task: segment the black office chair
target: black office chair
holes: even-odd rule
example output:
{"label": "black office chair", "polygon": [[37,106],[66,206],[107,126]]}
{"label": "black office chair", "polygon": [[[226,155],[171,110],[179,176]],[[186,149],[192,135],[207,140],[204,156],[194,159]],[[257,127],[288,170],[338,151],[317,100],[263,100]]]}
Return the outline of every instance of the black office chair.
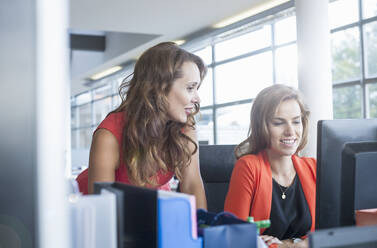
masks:
{"label": "black office chair", "polygon": [[206,194],[208,207],[208,211],[215,212],[219,212],[223,211],[225,198],[227,193],[230,179],[234,164],[236,160],[234,154],[235,145],[200,145],[199,148],[200,168],[201,174],[203,181]]}

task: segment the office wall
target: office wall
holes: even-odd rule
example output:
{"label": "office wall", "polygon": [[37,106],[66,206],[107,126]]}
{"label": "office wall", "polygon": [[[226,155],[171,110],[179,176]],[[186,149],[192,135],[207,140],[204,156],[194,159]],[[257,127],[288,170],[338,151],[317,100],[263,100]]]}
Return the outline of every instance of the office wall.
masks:
{"label": "office wall", "polygon": [[47,0],[6,0],[1,2],[0,9],[0,121],[0,247],[39,247],[43,248],[52,247],[69,247],[70,239],[68,233],[67,190],[64,170],[67,163],[67,153],[69,145],[69,104],[68,63],[68,50],[66,16],[66,2],[62,0],[51,1]]}
{"label": "office wall", "polygon": [[35,237],[36,233],[36,206],[37,202],[36,187],[36,100],[35,90],[36,86],[36,64],[35,49],[36,45],[35,8],[34,1],[6,0],[0,4],[0,71],[1,78],[0,89],[0,188],[0,247],[19,247],[17,237],[28,247],[34,247],[36,243]]}

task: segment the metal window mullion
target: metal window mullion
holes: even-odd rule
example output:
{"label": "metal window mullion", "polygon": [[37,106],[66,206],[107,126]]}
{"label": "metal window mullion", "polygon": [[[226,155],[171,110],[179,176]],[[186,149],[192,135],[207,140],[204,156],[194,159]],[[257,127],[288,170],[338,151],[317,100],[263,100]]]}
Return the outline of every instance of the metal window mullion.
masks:
{"label": "metal window mullion", "polygon": [[272,57],[272,72],[273,84],[274,84],[278,83],[276,81],[277,76],[276,73],[276,55],[275,38],[275,23],[274,21],[271,25],[271,39]]}
{"label": "metal window mullion", "polygon": [[360,85],[361,83],[361,78],[360,80],[356,80],[352,81],[339,83],[333,84],[333,88],[341,88],[349,86],[353,86]]}
{"label": "metal window mullion", "polygon": [[[76,150],[79,146],[78,147],[79,142],[79,136],[77,132],[76,132],[75,139],[75,144]],[[77,106],[75,111],[76,113],[76,118],[77,118],[76,120],[79,118],[79,113],[78,108]],[[76,121],[76,123],[75,128],[78,128],[74,131],[78,130],[79,123]]]}
{"label": "metal window mullion", "polygon": [[94,122],[95,117],[94,110],[94,99],[93,101],[94,95],[94,90],[92,90],[90,91],[91,95],[91,107],[90,105],[91,109],[91,125],[95,125],[94,124],[95,120]]}
{"label": "metal window mullion", "polygon": [[220,65],[229,63],[234,61],[243,59],[249,57],[251,57],[255,55],[262,54],[262,53],[270,51],[272,49],[271,46],[270,46],[260,49],[256,50],[239,55],[234,57],[223,60],[219,62],[214,62],[214,66],[218,66]]}
{"label": "metal window mullion", "polygon": [[369,99],[370,101],[369,96],[369,90],[366,84],[364,84],[365,100],[364,98],[366,114],[365,118],[370,118],[370,108]]}
{"label": "metal window mullion", "polygon": [[233,106],[245,104],[250,103],[252,102],[254,98],[249,98],[247,99],[246,99],[230,102],[225,103],[217,104],[214,105],[215,108],[221,108]]}
{"label": "metal window mullion", "polygon": [[369,78],[365,79],[364,83],[366,84],[375,83],[377,81],[377,77],[372,77],[374,78]]}
{"label": "metal window mullion", "polygon": [[331,30],[330,31],[331,34],[334,33],[345,30],[351,28],[358,27],[360,23],[360,19],[359,21],[349,24],[335,28]]}
{"label": "metal window mullion", "polygon": [[296,44],[296,40],[292,41],[284,43],[278,45],[274,44],[274,48],[277,49],[291,45]]}
{"label": "metal window mullion", "polygon": [[358,22],[360,42],[360,47],[361,57],[360,55],[361,63],[361,79],[360,84],[362,92],[362,102],[361,106],[362,108],[362,114],[363,118],[366,118],[368,114],[367,112],[366,99],[366,90],[364,80],[365,82],[365,63],[364,42],[363,25],[361,21],[362,19],[362,0],[358,0],[359,8],[359,22]]}
{"label": "metal window mullion", "polygon": [[373,17],[361,20],[362,24],[367,24],[372,22],[377,21],[377,16],[375,16]]}
{"label": "metal window mullion", "polygon": [[213,97],[212,109],[213,127],[213,142],[216,146],[217,142],[217,125],[216,110],[215,106],[216,102],[216,77],[215,72],[217,65],[216,67],[215,58],[216,60],[215,53],[215,45],[213,44],[211,44],[212,54],[212,78],[213,92],[212,99]]}

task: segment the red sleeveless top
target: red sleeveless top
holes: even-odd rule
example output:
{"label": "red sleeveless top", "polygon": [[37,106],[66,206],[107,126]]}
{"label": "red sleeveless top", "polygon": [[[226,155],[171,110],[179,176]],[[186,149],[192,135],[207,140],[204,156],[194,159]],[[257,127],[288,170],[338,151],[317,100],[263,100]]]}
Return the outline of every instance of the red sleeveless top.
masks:
{"label": "red sleeveless top", "polygon": [[[109,131],[114,135],[118,142],[120,150],[120,161],[118,169],[115,172],[115,181],[127,184],[131,184],[128,178],[127,172],[126,165],[123,159],[123,154],[121,149],[123,144],[122,140],[123,130],[124,124],[125,126],[124,112],[116,112],[118,113],[113,113],[109,115],[102,121],[93,134],[99,129],[103,128]],[[173,172],[163,173],[159,172],[157,176],[157,183],[160,185],[156,188],[170,191],[170,187],[168,183],[172,177],[174,173]],[[78,175],[76,179],[78,183],[80,192],[84,194],[88,194],[88,168]]]}

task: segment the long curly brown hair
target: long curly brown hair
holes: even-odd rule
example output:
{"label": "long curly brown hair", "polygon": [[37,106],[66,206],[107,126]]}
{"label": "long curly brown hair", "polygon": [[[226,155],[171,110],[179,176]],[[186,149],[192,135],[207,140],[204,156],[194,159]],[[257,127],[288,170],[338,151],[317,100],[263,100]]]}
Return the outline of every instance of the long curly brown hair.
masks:
{"label": "long curly brown hair", "polygon": [[[156,176],[159,171],[164,172],[173,171],[181,181],[183,169],[187,167],[191,161],[191,156],[197,152],[197,145],[192,139],[182,132],[187,128],[195,128],[194,115],[199,112],[199,105],[195,104],[195,112],[189,116],[186,123],[181,123],[171,120],[168,115],[169,104],[167,97],[175,80],[183,76],[181,68],[184,62],[192,62],[196,64],[200,72],[201,83],[206,74],[207,69],[201,58],[184,50],[172,42],[164,42],[150,48],[144,52],[136,62],[131,80],[127,81],[128,77],[124,80],[119,89],[119,93],[122,99],[122,103],[114,112],[124,112],[126,123],[123,129],[123,141],[122,152],[127,168],[129,180],[135,185],[144,186],[157,186]],[[194,150],[190,150],[189,143],[194,144]]]}
{"label": "long curly brown hair", "polygon": [[303,132],[301,141],[297,149],[296,153],[302,150],[305,146],[307,142],[308,130],[308,121],[310,113],[307,106],[304,103],[300,92],[290,87],[276,83],[275,85],[265,88],[258,94],[253,103],[250,116],[250,125],[247,139],[240,143],[235,149],[235,155],[238,160],[242,155],[252,154],[256,154],[270,146],[270,134],[268,128],[268,123],[273,117],[277,109],[281,102],[292,99],[296,100],[299,105],[301,112],[301,119],[303,127]]}

